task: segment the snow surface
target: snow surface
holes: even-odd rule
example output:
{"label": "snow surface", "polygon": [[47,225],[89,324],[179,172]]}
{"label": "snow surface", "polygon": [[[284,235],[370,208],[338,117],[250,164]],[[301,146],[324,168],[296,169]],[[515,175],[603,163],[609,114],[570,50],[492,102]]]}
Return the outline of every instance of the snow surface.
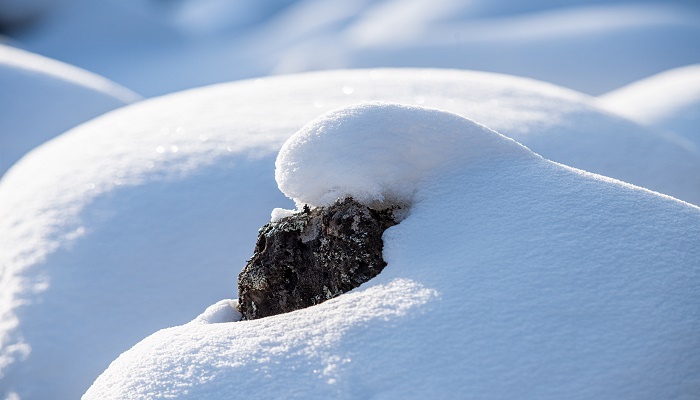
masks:
{"label": "snow surface", "polygon": [[432,67],[474,69],[525,76],[555,83],[591,94],[597,95],[666,69],[700,62],[700,6],[695,1],[553,0],[520,1],[506,0],[334,0],[264,1],[184,0],[176,2],[137,0],[66,0],[27,30],[10,33],[18,46],[98,73],[148,96],[158,95],[202,85],[266,75],[333,68],[382,67]]}
{"label": "snow surface", "polygon": [[[349,176],[356,182],[351,193],[361,196],[375,191],[374,184],[388,185],[385,194],[410,181],[416,188],[409,217],[384,233],[386,267],[380,275],[349,294],[303,310],[252,321],[238,321],[235,314],[227,322],[207,323],[211,308],[195,322],[157,332],[120,356],[95,382],[82,399],[123,399],[172,397],[192,399],[248,398],[461,398],[614,399],[694,398],[700,390],[699,300],[700,268],[700,208],[631,185],[544,160],[507,138],[470,121],[441,111],[378,103],[339,110],[321,117],[286,142],[277,167],[292,167],[297,160],[289,154],[313,158],[328,150],[322,158],[345,159],[347,138],[375,136],[375,140],[354,142],[362,156],[337,166],[309,161],[291,179],[329,174],[328,181],[308,184],[308,198],[317,198],[319,186],[326,186],[321,201],[333,195]],[[405,158],[405,148],[419,148],[436,162],[448,143],[465,155],[460,162],[448,152],[443,169],[434,175],[396,176],[399,183],[366,175],[369,162],[378,172],[397,161],[410,171],[423,171],[424,157]],[[371,154],[384,149],[386,160]],[[347,168],[359,173],[351,177]]]}
{"label": "snow surface", "polygon": [[238,304],[237,300],[226,299],[218,302],[207,308],[205,311],[192,321],[192,323],[211,324],[217,323],[232,322],[241,320],[242,316],[238,309]]}
{"label": "snow surface", "polygon": [[[655,2],[546,2],[534,1],[532,5],[515,5],[521,2],[433,0],[387,1],[377,2],[345,23],[329,27],[321,34],[307,36],[280,49],[281,54],[273,72],[286,73],[335,68],[400,67],[431,67],[473,69],[524,76],[551,82],[590,94],[597,95],[652,74],[671,68],[699,62],[700,56],[700,10],[697,3]],[[287,30],[287,25],[269,25],[281,37]],[[525,9],[530,12],[515,12],[518,8]]]}
{"label": "snow surface", "polygon": [[661,130],[669,131],[680,135],[689,141],[696,149],[700,149],[700,63],[680,68],[670,70],[636,82],[600,97],[602,105],[626,117],[645,125]]}
{"label": "snow surface", "polygon": [[[463,115],[530,146],[537,153],[587,169],[597,167],[681,189],[691,188],[697,169],[680,170],[680,160],[694,160],[694,154],[641,127],[599,109],[590,97],[538,81],[485,73],[438,70],[356,70],[304,74],[218,85],[148,100],[110,112],[60,136],[29,153],[0,180],[0,354],[0,398],[14,392],[22,399],[77,398],[119,354],[158,329],[187,323],[211,304],[235,296],[237,274],[251,255],[259,227],[269,220],[272,209],[294,207],[278,189],[274,179],[275,157],[285,141],[308,122],[333,108],[365,101],[389,101],[443,109]],[[633,212],[613,201],[606,190],[567,179],[550,188],[545,181],[562,168],[543,162],[547,168],[522,177],[530,168],[491,175],[486,165],[482,179],[489,177],[504,191],[482,193],[504,208],[481,208],[478,216],[469,210],[469,198],[451,208],[449,218],[476,217],[473,240],[503,244],[520,236],[507,227],[533,225],[525,235],[531,245],[551,235],[569,240],[551,251],[558,255],[589,236],[584,230],[573,235],[565,225],[561,234],[549,230],[535,233],[540,221],[586,220],[577,201],[589,204],[592,237],[599,233],[595,227],[612,225],[620,238],[601,237],[601,250],[616,246],[639,246],[640,252],[661,252],[648,258],[664,257],[664,243],[676,239],[666,231],[685,229],[695,218],[689,207],[633,188],[624,189]],[[631,212],[638,219],[632,227],[646,236],[650,219],[664,220],[657,237],[647,236],[648,242],[628,241],[622,231]],[[528,186],[517,182],[520,177],[542,191],[542,197],[520,192]],[[445,214],[432,222],[427,214],[411,223],[444,225]],[[575,206],[561,215],[561,190]],[[655,209],[658,202],[686,211],[676,214]],[[564,265],[591,259],[580,249]],[[521,246],[522,254],[549,252],[549,248]],[[486,262],[487,254],[473,258],[457,251],[453,257]],[[679,263],[696,248],[678,250]],[[689,229],[679,246],[698,236]],[[459,194],[463,188],[479,189],[471,183],[453,188]],[[498,183],[511,177],[513,188]],[[488,216],[500,217],[489,228]],[[609,263],[618,264],[618,257],[610,254]],[[598,212],[611,214],[607,223]],[[643,259],[638,265],[655,265]],[[620,184],[598,184],[618,188]]]}
{"label": "snow surface", "polygon": [[99,76],[69,65],[5,45],[0,44],[0,125],[0,176],[25,153],[45,141],[81,123],[108,111],[138,100],[140,96]]}
{"label": "snow surface", "polygon": [[[435,174],[443,173],[453,164],[497,158],[503,151],[510,159],[526,153],[526,149],[513,140],[508,141],[495,137],[494,131],[455,114],[412,106],[379,103],[362,104],[332,111],[319,117],[296,133],[284,143],[276,160],[275,178],[281,191],[294,200],[300,210],[305,203],[314,206],[330,206],[338,200],[349,197],[375,208],[388,208],[394,205],[409,206],[422,181]],[[482,140],[476,147],[473,143],[475,139]]]}

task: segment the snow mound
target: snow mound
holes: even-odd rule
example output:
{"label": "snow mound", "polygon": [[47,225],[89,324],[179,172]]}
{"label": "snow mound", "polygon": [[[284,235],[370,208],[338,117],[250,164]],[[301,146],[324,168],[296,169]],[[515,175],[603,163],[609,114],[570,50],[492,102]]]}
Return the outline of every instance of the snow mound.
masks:
{"label": "snow mound", "polygon": [[275,176],[279,189],[299,205],[329,206],[339,199],[351,197],[362,203],[378,208],[411,204],[418,182],[453,163],[472,162],[477,163],[487,159],[517,157],[530,152],[511,139],[507,139],[485,127],[458,115],[439,110],[388,103],[369,103],[346,107],[326,113],[308,124],[286,141],[277,157]]}
{"label": "snow mound", "polygon": [[[174,397],[218,399],[235,395],[241,398],[423,398],[630,399],[689,398],[697,393],[700,353],[697,324],[700,319],[700,247],[700,209],[667,196],[548,161],[503,136],[456,115],[436,110],[375,102],[341,109],[318,118],[289,140],[281,150],[282,183],[303,199],[326,201],[329,194],[350,192],[370,199],[407,195],[405,184],[415,191],[410,216],[384,233],[384,258],[388,263],[380,275],[351,292],[310,308],[257,320],[204,325],[192,323],[157,332],[118,357],[85,394],[84,400]],[[302,183],[304,179],[322,179],[322,183]],[[339,189],[327,186],[338,179]]]}
{"label": "snow mound", "polygon": [[208,324],[212,324],[230,322],[235,322],[241,320],[242,316],[238,309],[238,304],[237,300],[226,299],[218,302],[207,308],[205,311],[192,321],[192,323]]}
{"label": "snow mound", "polygon": [[[53,1],[61,4],[42,16],[31,29],[14,33],[13,38],[31,51],[52,57],[100,74],[130,87],[147,96],[160,95],[198,86],[278,73],[287,73],[326,69],[382,67],[418,67],[471,69],[519,75],[547,81],[596,95],[667,69],[700,62],[697,44],[700,40],[699,8],[696,1],[564,0],[528,1],[458,0],[242,0],[234,2],[223,0],[191,0],[169,1],[141,0],[31,0],[30,3]],[[21,4],[25,0],[0,0]]]}
{"label": "snow mound", "polygon": [[0,44],[0,125],[0,175],[29,150],[47,140],[81,123],[108,111],[141,99],[138,95],[101,77],[75,67],[12,47]]}
{"label": "snow mound", "polygon": [[[352,362],[352,356],[339,357],[335,350],[347,334],[356,336],[358,326],[385,322],[412,315],[416,308],[440,297],[437,292],[405,279],[396,280],[359,292],[352,292],[326,302],[311,311],[307,309],[288,314],[282,318],[275,316],[243,323],[199,324],[194,322],[178,327],[163,330],[141,342],[133,349],[122,354],[85,394],[82,399],[108,399],[127,398],[136,394],[143,399],[185,396],[192,399],[221,399],[234,395],[244,397],[255,392],[262,398],[320,398],[329,394],[334,398],[350,396],[343,391],[349,385],[333,388],[337,370]],[[292,379],[301,379],[318,390],[301,390],[295,385],[290,385]],[[274,365],[290,367],[288,376],[284,379],[277,379]],[[163,363],[162,375],[152,373],[155,363]],[[261,379],[254,368],[264,375],[266,370],[274,373]],[[291,323],[290,316],[297,321]]]}
{"label": "snow mound", "polygon": [[700,149],[700,101],[700,63],[663,72],[611,92],[599,97],[602,105],[611,110],[640,123],[660,130],[669,131],[679,135],[691,142],[696,148]]}
{"label": "snow mound", "polygon": [[286,140],[310,121],[332,109],[368,101],[383,101],[441,109],[472,119],[522,143],[545,158],[619,178],[688,200],[700,199],[696,154],[646,129],[598,108],[590,97],[545,83],[502,75],[469,71],[389,69],[321,72],[223,84],[147,100],[114,111],[79,126],[26,154],[0,181],[0,361],[0,398],[13,391],[23,399],[77,398],[118,355],[143,338],[160,329],[186,323],[217,300],[235,298],[236,276],[252,253],[258,229],[267,222],[274,207],[294,208],[275,183],[275,158]]}
{"label": "snow mound", "polygon": [[[320,22],[314,21],[290,32],[288,27],[304,16],[301,12],[289,16],[287,24],[267,24],[270,40],[285,43],[276,57],[274,72],[287,73],[334,68],[406,67],[457,68],[479,70],[524,76],[550,82],[594,95],[603,93],[649,75],[680,66],[700,62],[700,54],[696,44],[700,39],[700,11],[694,2],[682,2],[575,1],[513,2],[434,0],[376,1],[348,17],[343,18],[347,8],[342,0],[336,0],[334,6],[328,6],[339,18],[308,32],[308,25],[314,27]],[[305,33],[294,40],[294,32],[301,29]],[[300,3],[310,6],[317,3],[313,0]],[[519,9],[527,12],[513,12]]]}

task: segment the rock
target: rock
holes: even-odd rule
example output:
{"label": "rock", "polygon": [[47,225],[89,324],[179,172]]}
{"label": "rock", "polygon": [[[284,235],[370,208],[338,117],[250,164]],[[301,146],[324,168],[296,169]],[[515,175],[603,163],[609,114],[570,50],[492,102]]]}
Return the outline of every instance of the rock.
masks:
{"label": "rock", "polygon": [[393,217],[393,209],[378,211],[358,203],[351,198],[337,201],[333,206],[310,209],[305,206],[303,211],[267,224],[260,229],[254,254],[240,274],[238,282],[239,296],[239,307],[244,319],[250,320],[292,311],[318,304],[355,288],[379,274],[386,265],[382,255],[383,246],[382,235],[387,228],[396,224]]}

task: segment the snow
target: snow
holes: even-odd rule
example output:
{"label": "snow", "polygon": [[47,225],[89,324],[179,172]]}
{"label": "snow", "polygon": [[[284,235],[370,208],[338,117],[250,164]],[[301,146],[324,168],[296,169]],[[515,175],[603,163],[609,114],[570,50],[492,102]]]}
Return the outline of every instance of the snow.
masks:
{"label": "snow", "polygon": [[287,73],[340,68],[417,67],[473,69],[517,75],[548,81],[590,94],[597,95],[652,74],[671,68],[699,62],[700,53],[696,44],[700,38],[700,9],[693,2],[557,1],[514,2],[510,1],[456,1],[452,0],[362,1],[351,10],[342,0],[324,1],[322,14],[313,12],[321,1],[307,0],[273,18],[260,29],[262,40],[256,31],[251,36],[263,60],[269,60],[271,66],[266,72]]}
{"label": "snow", "polygon": [[207,308],[205,311],[192,321],[192,323],[207,324],[211,324],[229,322],[233,322],[241,320],[241,314],[237,309],[238,304],[237,300],[226,299],[218,302]]}
{"label": "snow", "polygon": [[[272,398],[449,398],[458,393],[463,398],[497,399],[512,397],[547,399],[625,398],[630,399],[692,398],[699,391],[700,349],[697,334],[699,316],[700,250],[695,244],[700,231],[700,208],[644,189],[548,161],[503,136],[453,114],[417,107],[376,103],[342,109],[321,117],[289,140],[282,149],[312,158],[320,155],[309,150],[324,149],[330,159],[343,159],[349,135],[381,137],[355,144],[369,153],[384,149],[387,159],[365,155],[347,164],[360,175],[354,178],[343,168],[311,161],[298,174],[330,175],[342,180],[349,176],[372,192],[377,178],[365,175],[370,162],[378,172],[396,160],[412,171],[424,160],[397,157],[405,148],[429,146],[426,154],[440,155],[451,140],[464,136],[452,150],[466,156],[459,161],[448,153],[438,174],[414,176],[415,191],[409,216],[384,234],[386,267],[380,275],[350,293],[303,310],[252,321],[216,318],[216,323],[192,323],[158,331],[118,357],[85,394],[84,399],[116,399],[168,397],[215,400],[226,396]],[[316,189],[324,185],[326,193],[336,193],[339,182],[332,180],[299,188],[301,195],[317,199]],[[403,185],[411,176],[397,175]],[[437,123],[442,128],[437,136],[433,126]],[[395,183],[388,179],[381,182],[392,187]]]}
{"label": "snow", "polygon": [[[226,0],[0,0],[0,400],[75,399],[94,384],[85,398],[228,398],[234,395],[279,398],[413,398],[417,397],[526,398],[696,398],[698,383],[698,210],[700,203],[699,81],[700,3],[686,0],[267,0],[230,2]],[[251,255],[259,226],[291,214],[294,203],[325,204],[348,193],[376,206],[402,202],[401,224],[386,231],[385,255],[389,265],[380,276],[356,290],[317,307],[257,321],[241,321],[236,308],[236,275]],[[308,71],[356,67],[381,69]]]}
{"label": "snow", "polygon": [[0,171],[0,176],[24,154],[33,148],[72,127],[108,111],[139,100],[140,96],[99,76],[69,65],[5,45],[0,44],[0,110]]}
{"label": "snow", "polygon": [[700,9],[696,3],[683,0],[665,1],[538,0],[525,2],[482,0],[461,1],[449,0],[336,0],[260,1],[184,0],[176,2],[97,0],[71,0],[50,11],[30,29],[10,33],[18,46],[98,73],[148,96],[159,95],[203,85],[267,75],[325,69],[383,67],[435,67],[485,70],[545,80],[590,94],[597,95],[664,70],[700,62]]}
{"label": "snow", "polygon": [[500,156],[516,158],[526,150],[514,141],[496,141],[494,131],[455,114],[413,106],[399,105],[388,103],[367,103],[348,107],[326,113],[304,127],[285,142],[276,160],[275,178],[280,189],[285,195],[294,200],[297,205],[328,206],[340,199],[350,197],[376,208],[388,208],[394,205],[410,205],[420,182],[454,163],[475,162]]}
{"label": "snow", "polygon": [[[236,276],[252,253],[257,233],[275,208],[293,208],[275,183],[275,160],[284,142],[307,123],[332,109],[362,102],[384,101],[442,109],[467,117],[520,142],[545,158],[626,180],[624,174],[641,179],[632,183],[649,187],[657,181],[678,192],[697,193],[694,153],[655,133],[597,107],[595,99],[556,86],[527,79],[471,71],[382,69],[320,72],[222,84],[147,100],[115,110],[81,125],[30,152],[0,179],[0,360],[0,398],[14,392],[22,399],[78,398],[118,355],[157,330],[187,323],[212,304],[236,297]],[[409,217],[391,235],[412,236],[402,230],[412,224],[447,227],[452,218],[468,218],[475,230],[463,243],[478,243],[483,249],[468,247],[453,254],[474,265],[494,265],[493,257],[502,252],[505,263],[516,258],[552,253],[563,267],[582,266],[571,279],[581,281],[584,300],[595,300],[593,279],[606,279],[583,271],[596,260],[605,259],[610,266],[629,256],[645,268],[642,272],[620,267],[620,274],[640,275],[639,286],[659,269],[658,289],[667,288],[669,299],[642,289],[629,300],[672,305],[695,299],[672,281],[676,272],[662,273],[697,253],[692,243],[696,208],[655,194],[567,169],[542,160],[512,169],[484,162],[466,182],[493,181],[483,187],[471,183],[435,187],[434,193],[483,194],[496,209],[468,197],[437,208],[451,210],[446,215],[420,214],[427,186],[418,185]],[[375,301],[376,315],[403,315],[421,318],[422,312],[402,309],[400,304],[429,303],[436,290],[444,298],[443,287],[410,276],[398,283],[389,278],[371,293],[412,288],[399,302],[394,295]],[[659,266],[653,260],[665,259],[678,235],[676,261]],[[326,340],[327,336],[308,327],[299,340]],[[446,268],[445,281],[454,278],[447,258],[424,264]],[[358,315],[361,324],[394,324],[370,315]],[[412,255],[453,257],[447,248],[426,251]],[[262,339],[249,339],[262,353],[275,352]],[[225,306],[220,314],[214,310],[205,319],[219,321],[230,317]],[[346,315],[370,304],[348,302]],[[605,270],[614,282],[623,284],[618,272]],[[656,311],[641,307],[649,316],[668,311],[665,306]],[[511,141],[496,134],[498,149]],[[463,233],[447,231],[439,237],[456,238]],[[684,282],[694,285],[692,265]],[[527,181],[543,195],[525,191]],[[228,327],[200,324],[203,331]],[[463,298],[460,302],[480,304],[479,298]],[[664,326],[676,313],[655,321]],[[693,359],[680,362],[691,373]],[[547,220],[558,223],[538,233]],[[534,303],[549,300],[534,292]],[[568,280],[563,289],[578,293]],[[234,351],[229,341],[218,350]],[[521,243],[521,247],[503,247],[509,242]],[[526,265],[536,270],[550,264]],[[627,247],[622,258],[616,246]],[[567,305],[575,311],[573,294]],[[689,326],[693,311],[685,310]],[[667,346],[684,344],[674,338]],[[313,315],[301,322],[320,321]],[[467,173],[457,167],[449,174]],[[623,312],[614,306],[607,313]]]}
{"label": "snow", "polygon": [[677,134],[689,141],[696,149],[700,148],[700,132],[697,128],[700,124],[700,64],[696,64],[663,72],[615,90],[600,97],[601,104],[609,109],[644,125]]}
{"label": "snow", "polygon": [[270,221],[272,222],[276,222],[283,218],[293,215],[295,212],[295,210],[291,210],[280,208],[274,208],[271,213],[271,216]]}
{"label": "snow", "polygon": [[[349,43],[349,49],[336,56],[343,61],[342,67],[362,68],[380,65],[387,67],[424,67],[465,68],[525,76],[558,84],[590,94],[596,95],[656,72],[691,63],[700,55],[695,44],[700,36],[700,26],[697,10],[678,8],[671,4],[623,4],[612,2],[606,4],[551,8],[536,12],[477,19],[451,20],[449,12],[441,21],[405,34],[408,29],[400,29],[397,24],[382,27],[381,18],[375,18],[373,27],[380,30],[370,30],[362,21],[339,35],[339,40]],[[295,47],[288,52],[276,71],[291,72],[313,69],[338,68],[333,58],[323,57],[323,50],[303,57],[309,46],[301,49],[302,55]],[[316,40],[315,45],[323,49],[333,46],[336,39]],[[383,15],[397,14],[402,2],[393,2],[393,7],[384,11]]]}

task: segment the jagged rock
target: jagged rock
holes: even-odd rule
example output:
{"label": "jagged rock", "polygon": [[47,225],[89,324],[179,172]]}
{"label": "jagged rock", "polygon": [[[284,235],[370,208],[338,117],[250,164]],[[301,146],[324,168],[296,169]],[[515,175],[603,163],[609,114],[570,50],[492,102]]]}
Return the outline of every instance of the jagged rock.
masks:
{"label": "jagged rock", "polygon": [[386,264],[382,257],[383,244],[382,235],[385,229],[396,224],[392,216],[393,210],[376,211],[360,204],[348,197],[331,206],[312,209],[305,207],[303,211],[267,224],[260,229],[254,254],[240,274],[238,282],[239,294],[239,307],[244,319],[250,320],[292,311],[317,304],[349,291],[379,274]]}

